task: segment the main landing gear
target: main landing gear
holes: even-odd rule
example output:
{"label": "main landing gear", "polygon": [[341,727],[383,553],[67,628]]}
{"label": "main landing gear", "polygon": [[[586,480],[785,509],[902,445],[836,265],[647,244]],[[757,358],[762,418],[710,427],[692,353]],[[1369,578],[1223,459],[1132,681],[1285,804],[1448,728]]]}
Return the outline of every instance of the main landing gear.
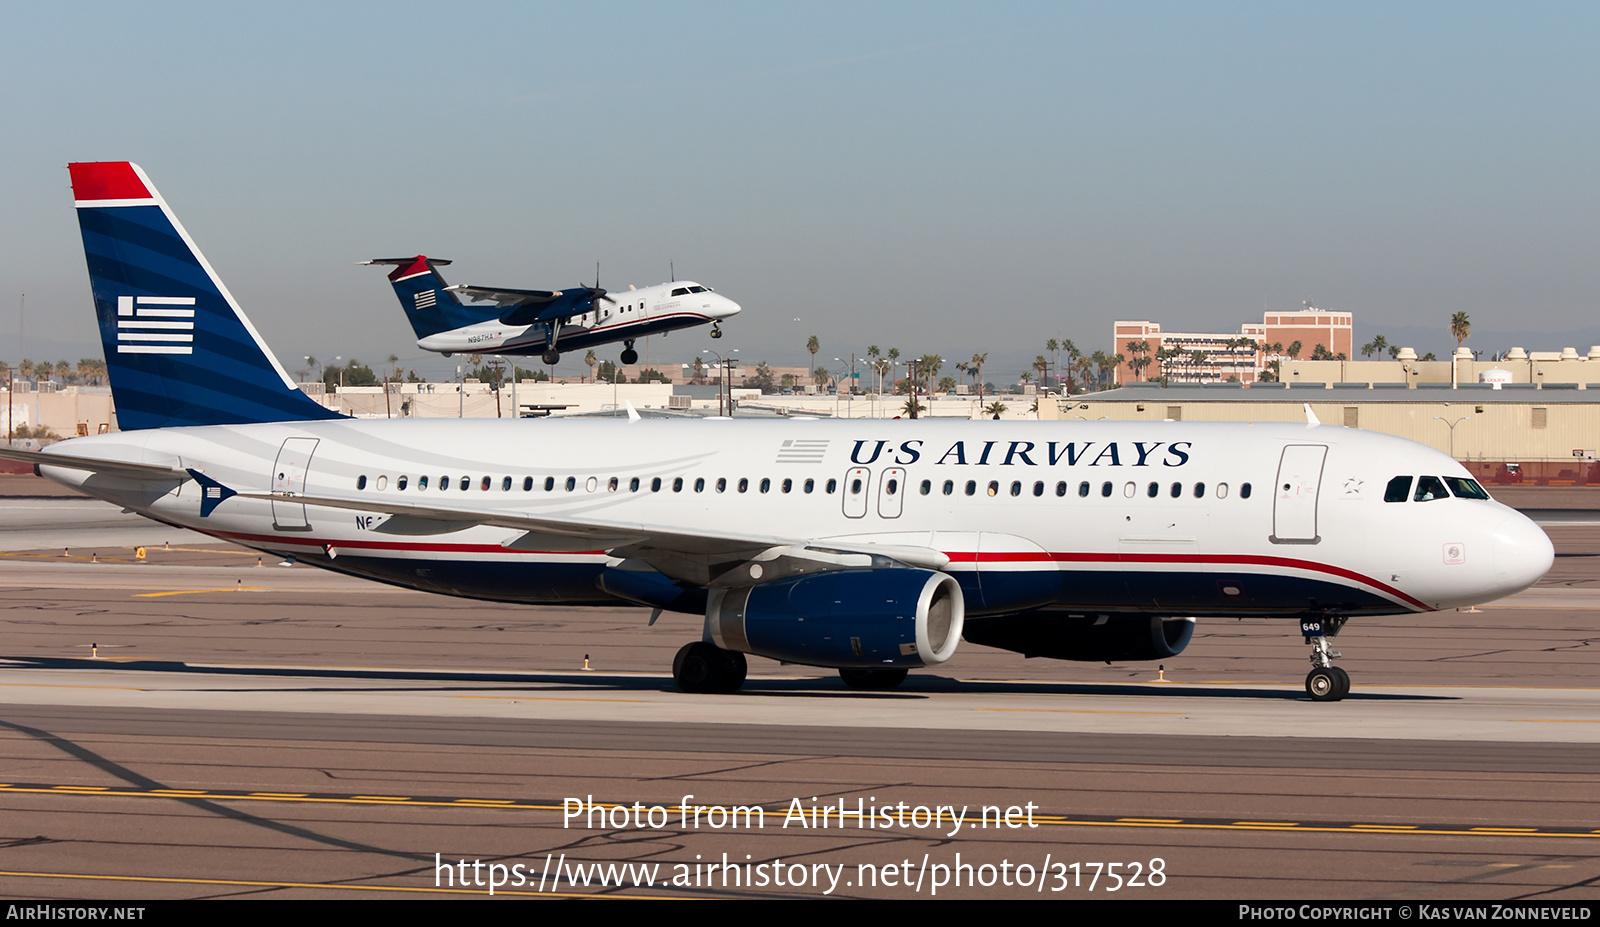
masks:
{"label": "main landing gear", "polygon": [[545,328],[547,347],[542,356],[543,361],[547,364],[552,366],[558,363],[561,355],[557,345],[563,323],[559,319],[545,323]]}
{"label": "main landing gear", "polygon": [[681,691],[692,693],[729,693],[739,690],[747,677],[747,661],[743,653],[721,649],[706,641],[695,641],[683,646],[676,655],[673,666],[674,680]]}
{"label": "main landing gear", "polygon": [[720,339],[722,336],[722,332],[720,328],[720,323],[713,323],[710,333],[710,337],[714,339]]}
{"label": "main landing gear", "polygon": [[1339,658],[1341,654],[1329,647],[1329,638],[1335,637],[1347,619],[1340,616],[1326,616],[1319,618],[1302,619],[1301,628],[1303,635],[1313,649],[1309,659],[1313,666],[1305,681],[1306,692],[1313,701],[1340,701],[1348,695],[1351,683],[1349,675],[1342,669],[1332,664],[1332,660]]}
{"label": "main landing gear", "polygon": [[624,349],[620,355],[621,364],[629,366],[638,362],[638,355],[635,349],[633,340],[624,340]]}

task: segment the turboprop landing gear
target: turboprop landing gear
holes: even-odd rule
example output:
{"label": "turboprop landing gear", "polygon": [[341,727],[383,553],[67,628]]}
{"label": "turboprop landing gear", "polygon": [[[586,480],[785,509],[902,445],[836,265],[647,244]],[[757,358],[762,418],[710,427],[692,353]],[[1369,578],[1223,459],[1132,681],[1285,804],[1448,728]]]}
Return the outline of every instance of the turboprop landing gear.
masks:
{"label": "turboprop landing gear", "polygon": [[638,362],[638,355],[634,347],[634,341],[627,339],[624,343],[624,349],[620,355],[620,359],[623,365],[630,366]]}
{"label": "turboprop landing gear", "polygon": [[553,349],[548,349],[542,354],[542,359],[546,364],[551,365],[557,364],[561,357],[560,352]]}
{"label": "turboprop landing gear", "polygon": [[683,646],[674,658],[673,673],[675,682],[681,691],[693,693],[730,693],[738,690],[746,680],[747,662],[744,654],[736,651],[723,650],[708,642],[696,641]]}
{"label": "turboprop landing gear", "polygon": [[886,690],[898,687],[907,678],[908,672],[905,668],[884,669],[870,668],[839,668],[839,675],[847,687],[860,690]]}
{"label": "turboprop landing gear", "polygon": [[1313,666],[1305,681],[1306,692],[1313,701],[1339,701],[1348,695],[1350,688],[1350,677],[1344,670],[1331,663],[1342,655],[1329,647],[1329,638],[1336,636],[1346,619],[1336,616],[1326,616],[1321,618],[1302,620],[1302,634],[1313,649],[1309,659]]}
{"label": "turboprop landing gear", "polygon": [[558,347],[558,343],[562,326],[560,319],[545,323],[545,328],[547,347],[542,356],[543,361],[549,365],[554,365],[560,361],[560,353]]}
{"label": "turboprop landing gear", "polygon": [[720,339],[722,336],[722,332],[720,328],[720,323],[713,323],[710,333],[710,337],[714,339]]}

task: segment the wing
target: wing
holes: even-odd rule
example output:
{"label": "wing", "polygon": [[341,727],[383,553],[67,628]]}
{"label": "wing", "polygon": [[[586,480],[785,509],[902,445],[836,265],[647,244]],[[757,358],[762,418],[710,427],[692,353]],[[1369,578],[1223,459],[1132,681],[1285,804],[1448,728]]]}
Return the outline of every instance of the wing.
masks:
{"label": "wing", "polygon": [[455,285],[445,288],[461,297],[477,301],[492,301],[503,310],[498,320],[505,325],[526,325],[567,319],[590,311],[597,300],[608,299],[604,290],[581,286],[568,290],[547,291]]}
{"label": "wing", "polygon": [[[673,579],[703,587],[741,586],[803,573],[907,565],[940,570],[950,562],[946,554],[926,547],[853,544],[843,547],[792,536],[719,532],[715,535],[685,532],[669,526],[635,522],[564,518],[503,510],[491,511],[385,500],[253,492],[234,493],[223,487],[224,497],[283,501],[287,499],[309,505],[385,514],[406,519],[408,532],[416,532],[419,524],[434,524],[438,534],[483,525],[522,531],[502,544],[510,550],[597,549],[625,561],[637,561]],[[214,482],[197,476],[208,488]]]}

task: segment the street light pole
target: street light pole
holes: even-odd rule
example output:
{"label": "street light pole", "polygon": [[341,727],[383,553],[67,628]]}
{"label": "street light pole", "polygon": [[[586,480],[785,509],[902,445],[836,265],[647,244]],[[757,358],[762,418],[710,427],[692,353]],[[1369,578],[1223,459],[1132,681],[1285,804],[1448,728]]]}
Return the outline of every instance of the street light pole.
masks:
{"label": "street light pole", "polygon": [[1452,421],[1441,416],[1434,416],[1434,420],[1439,420],[1446,423],[1450,430],[1450,455],[1454,460],[1454,428],[1472,416],[1469,414],[1460,417]]}

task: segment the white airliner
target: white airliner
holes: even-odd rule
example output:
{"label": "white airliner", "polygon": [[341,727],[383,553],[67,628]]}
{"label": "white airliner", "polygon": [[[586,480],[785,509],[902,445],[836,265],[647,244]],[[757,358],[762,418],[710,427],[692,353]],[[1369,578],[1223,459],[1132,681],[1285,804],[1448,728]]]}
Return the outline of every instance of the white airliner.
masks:
{"label": "white airliner", "polygon": [[381,420],[340,419],[296,390],[141,170],[122,162],[72,165],[74,188],[120,424],[127,430],[4,455],[32,461],[41,474],[147,516],[325,568],[418,589],[502,601],[577,606],[629,604],[705,616],[702,639],[684,645],[673,667],[681,689],[730,692],[744,682],[746,654],[837,669],[851,686],[892,687],[912,668],[945,662],[963,639],[1036,656],[1102,661],[1172,658],[1188,645],[1196,618],[1262,616],[1296,620],[1312,649],[1306,689],[1313,700],[1342,699],[1350,684],[1328,642],[1351,617],[1433,612],[1492,600],[1532,585],[1554,562],[1551,542],[1528,518],[1492,500],[1455,460],[1418,444],[1370,432],[1323,425],[1089,422]]}
{"label": "white airliner", "polygon": [[[638,362],[635,339],[710,323],[712,338],[721,338],[720,322],[740,312],[740,305],[693,281],[676,281],[608,295],[605,288],[582,286],[561,290],[525,290],[446,284],[436,268],[452,261],[421,256],[374,259],[363,264],[396,266],[388,276],[423,349],[448,355],[455,353],[487,353],[505,355],[539,355],[548,364],[558,363],[562,351],[622,341],[621,362],[628,365]],[[480,302],[476,305],[461,303],[461,296]]]}

